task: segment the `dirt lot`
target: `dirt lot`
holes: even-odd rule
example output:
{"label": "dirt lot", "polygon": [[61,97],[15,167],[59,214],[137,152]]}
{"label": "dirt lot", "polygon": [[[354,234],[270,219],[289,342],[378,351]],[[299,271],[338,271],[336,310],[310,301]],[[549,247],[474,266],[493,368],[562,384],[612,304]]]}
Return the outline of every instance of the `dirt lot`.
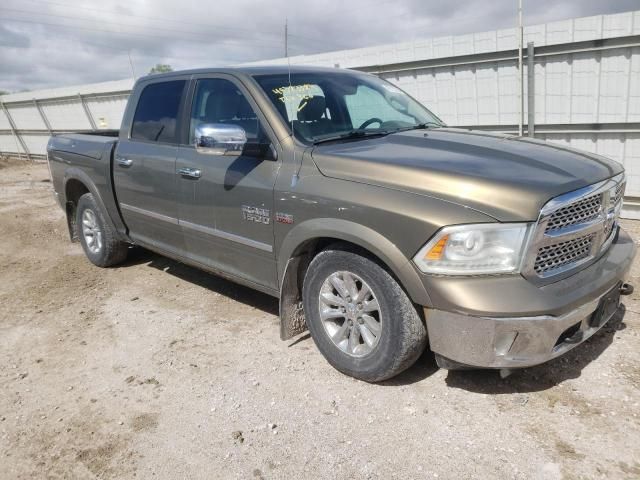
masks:
{"label": "dirt lot", "polygon": [[[545,478],[640,478],[640,295],[628,296],[614,321],[584,345],[558,360],[520,372],[502,381],[495,371],[447,372],[436,368],[431,354],[425,354],[414,367],[394,380],[381,385],[366,384],[339,374],[324,361],[307,335],[298,341],[281,342],[278,336],[277,301],[272,298],[143,251],[136,251],[122,268],[100,270],[87,262],[78,244],[69,244],[62,211],[54,204],[46,166],[2,162],[0,170],[0,478],[382,478]],[[625,221],[626,227],[640,235],[640,225]],[[640,269],[636,264],[632,279],[637,286]]]}

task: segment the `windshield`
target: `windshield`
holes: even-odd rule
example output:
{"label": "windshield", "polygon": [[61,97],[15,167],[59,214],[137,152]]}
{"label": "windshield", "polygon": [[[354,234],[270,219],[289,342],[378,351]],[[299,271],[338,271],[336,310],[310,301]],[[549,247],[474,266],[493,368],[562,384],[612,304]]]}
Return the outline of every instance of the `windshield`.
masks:
{"label": "windshield", "polygon": [[441,121],[423,106],[401,90],[390,83],[372,75],[353,72],[338,71],[334,72],[311,72],[286,74],[258,75],[254,77],[286,122],[291,124],[293,131],[297,138],[311,143],[323,140],[344,137],[357,133],[363,136],[389,133],[405,129],[444,125]]}

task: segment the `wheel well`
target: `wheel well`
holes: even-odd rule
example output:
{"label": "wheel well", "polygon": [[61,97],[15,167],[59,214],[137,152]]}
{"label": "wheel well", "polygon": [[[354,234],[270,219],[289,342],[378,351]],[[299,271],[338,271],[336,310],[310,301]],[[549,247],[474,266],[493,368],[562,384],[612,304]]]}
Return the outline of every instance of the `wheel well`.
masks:
{"label": "wheel well", "polygon": [[76,211],[79,198],[83,195],[90,192],[86,185],[79,180],[75,179],[69,179],[65,186],[65,196],[66,204],[65,208],[66,212],[68,229],[71,241],[78,241],[78,234],[76,222]]}
{"label": "wheel well", "polygon": [[386,270],[398,283],[403,289],[404,287],[390,267],[377,256],[368,250],[354,243],[331,237],[320,237],[305,241],[296,248],[287,262],[287,267],[281,284],[280,301],[280,315],[281,329],[280,334],[282,341],[306,331],[306,325],[302,304],[302,290],[305,275],[311,262],[316,255],[329,247],[359,254],[373,261]]}
{"label": "wheel well", "polygon": [[302,288],[302,282],[311,261],[318,253],[329,248],[348,251],[365,257],[373,261],[386,270],[400,283],[391,269],[387,264],[376,255],[367,249],[355,243],[336,238],[328,237],[321,237],[308,240],[296,248],[291,257],[297,257],[302,256],[305,260],[300,262],[297,274],[300,288]]}

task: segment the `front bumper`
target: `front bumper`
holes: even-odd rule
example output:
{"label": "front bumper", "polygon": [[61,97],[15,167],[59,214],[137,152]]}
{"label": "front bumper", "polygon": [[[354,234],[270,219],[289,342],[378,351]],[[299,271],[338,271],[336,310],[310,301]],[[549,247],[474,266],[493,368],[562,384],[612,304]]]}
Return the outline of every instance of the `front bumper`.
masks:
{"label": "front bumper", "polygon": [[[591,320],[602,298],[623,281],[627,275],[635,254],[635,244],[621,228],[609,250],[594,264],[570,277],[554,284],[535,288],[522,277],[514,278],[512,283],[487,278],[483,286],[479,278],[474,279],[473,288],[466,289],[462,304],[456,308],[426,308],[425,313],[431,350],[444,359],[444,363],[486,368],[513,368],[533,366],[560,356],[591,337],[609,318],[593,326]],[[487,298],[491,299],[492,311],[488,314],[483,310],[477,313],[469,310],[469,305],[487,306]],[[534,305],[540,308],[546,300],[548,307],[532,314],[522,314],[523,309],[528,313]],[[501,309],[495,294],[496,281],[500,281],[501,289],[498,293],[503,300]],[[445,305],[450,306],[455,299],[449,297]],[[530,284],[524,289],[522,281]]]}

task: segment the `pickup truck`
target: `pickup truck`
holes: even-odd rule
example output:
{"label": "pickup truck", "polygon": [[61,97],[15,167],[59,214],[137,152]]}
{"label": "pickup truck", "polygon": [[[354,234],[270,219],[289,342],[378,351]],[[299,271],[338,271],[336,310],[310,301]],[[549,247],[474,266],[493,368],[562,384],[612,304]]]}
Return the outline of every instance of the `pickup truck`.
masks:
{"label": "pickup truck", "polygon": [[343,373],[370,382],[383,381],[410,367],[429,346],[442,369],[492,368],[506,375],[516,368],[539,364],[561,355],[588,339],[612,317],[623,295],[634,288],[625,282],[636,249],[633,240],[617,225],[625,187],[624,168],[616,161],[540,140],[446,127],[438,117],[397,87],[373,75],[341,69],[284,66],[193,70],[143,77],[135,83],[119,131],[53,135],[48,144],[48,159],[56,198],[66,213],[71,240],[79,240],[89,260],[102,268],[122,263],[134,244],[280,298],[280,337],[285,340],[308,330],[326,360]]}

